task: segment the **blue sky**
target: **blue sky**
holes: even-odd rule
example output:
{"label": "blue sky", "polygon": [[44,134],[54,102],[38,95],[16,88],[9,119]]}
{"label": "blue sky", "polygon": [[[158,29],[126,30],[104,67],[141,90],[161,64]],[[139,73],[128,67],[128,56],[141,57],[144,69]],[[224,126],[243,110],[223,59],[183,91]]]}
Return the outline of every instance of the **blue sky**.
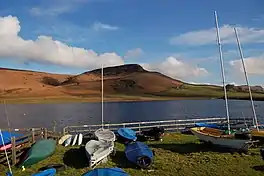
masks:
{"label": "blue sky", "polygon": [[191,82],[221,84],[221,79],[218,49],[216,43],[216,38],[214,16],[214,9],[218,14],[220,31],[223,47],[226,75],[228,83],[245,84],[237,49],[233,27],[237,27],[244,53],[247,70],[252,84],[264,85],[262,78],[264,74],[264,55],[263,51],[264,41],[264,0],[243,1],[235,0],[230,1],[224,0],[220,1],[204,0],[197,1],[189,0],[169,0],[165,1],[151,0],[47,0],[29,0],[25,1],[9,0],[3,0],[0,7],[0,51],[0,67],[27,69],[59,73],[69,73],[74,74],[100,67],[101,63],[107,66],[117,65],[125,63],[137,63],[149,70],[159,71],[171,77]]}

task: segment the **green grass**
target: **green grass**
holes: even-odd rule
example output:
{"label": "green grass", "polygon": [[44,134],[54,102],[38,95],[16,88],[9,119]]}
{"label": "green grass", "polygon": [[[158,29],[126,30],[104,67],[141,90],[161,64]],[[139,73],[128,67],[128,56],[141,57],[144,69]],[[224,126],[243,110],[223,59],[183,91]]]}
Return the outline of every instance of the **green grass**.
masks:
{"label": "green grass", "polygon": [[[258,148],[250,149],[249,155],[241,155],[237,153],[232,154],[224,151],[221,149],[208,146],[199,143],[197,139],[193,136],[190,136],[174,133],[172,134],[166,134],[163,142],[148,142],[148,145],[152,148],[155,153],[154,162],[150,170],[143,170],[139,169],[133,164],[127,161],[124,154],[124,144],[116,143],[117,152],[115,156],[109,159],[108,163],[99,165],[98,167],[120,167],[133,176],[148,176],[152,175],[159,176],[167,176],[186,175],[190,176],[195,175],[210,175],[214,176],[233,175],[242,175],[253,176],[264,175],[264,173],[253,168],[264,168],[264,161],[262,161]],[[67,147],[57,146],[55,154],[46,160],[42,161],[23,172],[19,169],[13,168],[14,176],[26,176],[37,172],[37,170],[47,164],[56,163],[63,163],[68,166],[66,170],[57,174],[59,176],[77,176],[82,174],[89,170],[87,167],[87,160],[83,148],[73,147]],[[0,166],[0,175],[4,175],[7,169],[7,167]]]}
{"label": "green grass", "polygon": [[[198,85],[184,84],[180,89],[172,88],[168,90],[158,93],[155,95],[163,96],[167,96],[174,97],[172,96],[187,97],[199,97],[216,98],[220,98],[224,96],[223,88],[218,86]],[[249,99],[249,93],[245,92],[236,92],[228,91],[228,98],[231,99]],[[264,100],[264,92],[262,93],[252,93],[253,98],[257,100]]]}
{"label": "green grass", "polygon": [[[180,89],[174,88],[169,89],[164,91],[150,94],[146,93],[145,94],[131,93],[127,94],[123,93],[109,94],[105,94],[104,101],[120,101],[118,102],[127,101],[145,101],[164,100],[187,99],[204,99],[219,98],[223,98],[224,96],[222,87],[216,86],[204,85],[200,85],[184,84]],[[59,103],[64,102],[62,103],[85,102],[97,102],[101,101],[101,96],[98,94],[97,96],[93,95],[88,95],[87,97],[75,96],[67,96],[33,97],[0,97],[0,103],[4,103],[1,100],[6,100],[6,103],[18,104],[33,103]],[[239,92],[230,91],[228,94],[228,99],[242,99],[249,100],[249,93],[245,92]],[[262,93],[252,93],[254,100],[264,100],[264,92]]]}

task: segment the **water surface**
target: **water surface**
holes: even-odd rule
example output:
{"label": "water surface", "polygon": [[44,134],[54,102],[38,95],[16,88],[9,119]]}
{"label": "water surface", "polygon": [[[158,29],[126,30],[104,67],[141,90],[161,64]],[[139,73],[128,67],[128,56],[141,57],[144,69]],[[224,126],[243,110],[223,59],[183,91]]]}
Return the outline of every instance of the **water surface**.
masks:
{"label": "water surface", "polygon": [[[226,113],[224,104],[224,100],[176,100],[172,101],[163,101],[141,102],[124,102],[120,103],[114,102],[108,103],[104,103],[104,120],[108,123],[116,123],[138,121],[165,120],[172,119],[179,119],[196,118],[212,116],[221,117],[225,117]],[[101,103],[66,103],[64,104],[8,104],[7,107],[8,117],[12,128],[37,127],[45,127],[50,128],[52,125],[52,121],[55,120],[59,129],[68,125],[93,124],[101,124]],[[243,112],[245,117],[252,117],[252,110],[250,101],[236,100],[229,100],[230,118],[241,117]],[[263,122],[264,118],[264,101],[256,101],[255,106],[256,112],[259,120]],[[0,104],[0,128],[7,128],[7,120],[5,116],[4,105]]]}

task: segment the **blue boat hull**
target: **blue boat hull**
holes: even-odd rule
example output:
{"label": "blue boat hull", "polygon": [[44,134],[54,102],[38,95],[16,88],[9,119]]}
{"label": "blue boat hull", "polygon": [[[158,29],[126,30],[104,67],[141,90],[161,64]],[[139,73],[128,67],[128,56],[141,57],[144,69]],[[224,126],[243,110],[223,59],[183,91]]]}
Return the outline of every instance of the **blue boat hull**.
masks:
{"label": "blue boat hull", "polygon": [[126,141],[126,140],[129,141],[136,141],[137,139],[136,132],[134,130],[127,128],[121,128],[119,129],[118,129],[117,133],[119,137],[119,139]]}
{"label": "blue boat hull", "polygon": [[84,174],[81,176],[129,176],[129,174],[128,174],[121,169],[119,168],[97,168],[99,169],[95,169]]}
{"label": "blue boat hull", "polygon": [[195,123],[195,127],[205,127],[219,129],[222,127],[216,124],[200,123]]}
{"label": "blue boat hull", "polygon": [[56,172],[56,169],[52,168],[45,170],[38,173],[31,175],[34,176],[55,176]]}
{"label": "blue boat hull", "polygon": [[[11,133],[7,131],[2,131],[2,133],[3,141],[2,140],[0,137],[0,146],[5,145],[7,145],[11,143],[11,137],[15,137],[18,138],[23,136],[23,134]],[[18,140],[17,142],[19,142]],[[4,141],[4,144],[3,142]]]}
{"label": "blue boat hull", "polygon": [[127,158],[130,162],[132,162],[136,164],[140,167],[143,168],[148,168],[152,164],[154,155],[153,154],[152,150],[145,144],[141,142],[137,142],[126,145],[125,154]]}

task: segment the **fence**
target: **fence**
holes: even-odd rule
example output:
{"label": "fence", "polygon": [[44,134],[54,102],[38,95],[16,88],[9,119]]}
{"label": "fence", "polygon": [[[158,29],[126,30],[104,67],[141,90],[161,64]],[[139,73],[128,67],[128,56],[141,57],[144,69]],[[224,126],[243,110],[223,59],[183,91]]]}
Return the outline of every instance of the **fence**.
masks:
{"label": "fence", "polygon": [[[156,121],[136,122],[128,123],[108,124],[104,124],[104,128],[106,128],[110,130],[115,131],[119,128],[121,128],[126,127],[134,130],[138,132],[142,130],[143,129],[145,129],[153,127],[162,127],[167,131],[178,131],[187,127],[190,127],[197,123],[201,122],[214,124],[221,123],[226,121],[226,118],[220,117],[216,118],[207,118],[193,119],[173,120]],[[67,126],[63,128],[63,133],[64,135],[68,133],[72,134],[77,133],[93,132],[102,127],[102,126],[103,125],[100,124],[96,125],[89,125],[71,126]],[[234,123],[243,122],[252,124],[252,118],[234,118],[230,120],[230,123]]]}
{"label": "fence", "polygon": [[[119,128],[125,127],[130,128],[138,132],[144,129],[159,126],[159,127],[163,127],[166,131],[178,131],[186,127],[188,127],[192,126],[196,123],[200,122],[213,123],[218,123],[222,122],[226,120],[226,118],[220,118],[222,117],[218,118],[207,118],[193,119],[173,120],[156,121],[136,122],[128,123],[108,124],[104,124],[104,128],[115,131]],[[102,126],[101,124],[97,125],[90,125],[72,126],[68,126],[63,128],[63,134],[72,133],[70,134],[75,133],[92,132],[96,130]]]}
{"label": "fence", "polygon": [[[18,163],[22,154],[33,144],[37,141],[41,139],[45,139],[52,138],[58,140],[58,139],[60,136],[60,135],[53,132],[49,131],[45,128],[33,128],[31,129],[7,129],[10,131],[15,132],[13,131],[18,132],[18,131],[23,133],[26,135],[17,138],[15,137],[11,137],[11,147],[7,149],[7,153],[9,161],[11,161],[11,164],[14,165]],[[0,163],[2,164],[6,164],[7,162],[6,158],[5,153],[4,151],[0,151]]]}

